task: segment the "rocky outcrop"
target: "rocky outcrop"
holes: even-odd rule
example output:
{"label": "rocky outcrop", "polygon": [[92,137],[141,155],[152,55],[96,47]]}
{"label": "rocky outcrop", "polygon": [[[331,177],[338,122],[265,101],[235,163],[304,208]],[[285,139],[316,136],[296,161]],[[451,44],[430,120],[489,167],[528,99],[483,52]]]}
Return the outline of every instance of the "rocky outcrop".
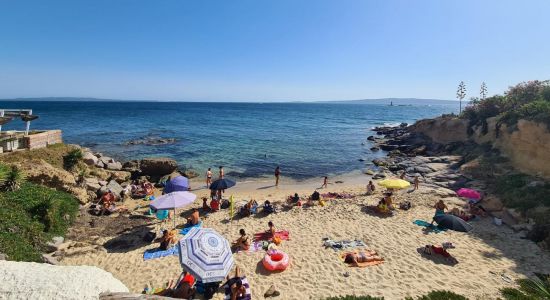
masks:
{"label": "rocky outcrop", "polygon": [[166,158],[147,158],[147,159],[138,160],[140,161],[135,160],[127,162],[123,165],[123,170],[128,171],[133,173],[137,173],[142,176],[149,176],[160,177],[172,173],[178,169],[177,163],[174,159]]}
{"label": "rocky outcrop", "polygon": [[487,118],[487,127],[479,126],[472,128],[473,133],[469,135],[468,132],[469,121],[463,119],[444,117],[421,120],[409,127],[410,132],[422,135],[429,138],[432,142],[444,145],[459,142],[473,142],[479,145],[485,144],[489,144],[494,148],[499,150],[501,154],[509,158],[514,168],[529,175],[540,176],[550,180],[550,131],[546,125],[541,123],[525,120],[519,120],[515,126],[509,127],[504,124],[497,124],[497,118]]}
{"label": "rocky outcrop", "polygon": [[67,299],[98,299],[101,293],[118,292],[125,293],[129,292],[127,287],[110,273],[96,267],[84,266],[57,266],[48,264],[44,264],[23,262],[0,261],[0,277],[3,280],[0,286],[0,294],[8,299],[56,299],[60,300]]}

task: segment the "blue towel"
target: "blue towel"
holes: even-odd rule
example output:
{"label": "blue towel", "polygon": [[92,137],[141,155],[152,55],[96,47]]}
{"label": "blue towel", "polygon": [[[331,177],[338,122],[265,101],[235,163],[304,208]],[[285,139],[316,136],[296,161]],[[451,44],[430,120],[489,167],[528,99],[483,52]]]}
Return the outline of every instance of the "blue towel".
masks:
{"label": "blue towel", "polygon": [[166,250],[161,250],[158,248],[146,250],[143,256],[143,260],[147,260],[169,256],[173,255],[175,256],[179,254],[179,249],[176,244],[175,246]]}
{"label": "blue towel", "polygon": [[191,229],[196,227],[197,228],[201,228],[202,226],[202,222],[201,220],[198,224],[194,225],[186,225],[181,231],[180,229],[180,234],[184,235],[188,233]]}
{"label": "blue towel", "polygon": [[431,224],[423,220],[417,220],[413,221],[413,223],[419,226],[428,228],[432,230],[433,232],[438,233],[446,230],[445,228],[441,228],[437,226]]}

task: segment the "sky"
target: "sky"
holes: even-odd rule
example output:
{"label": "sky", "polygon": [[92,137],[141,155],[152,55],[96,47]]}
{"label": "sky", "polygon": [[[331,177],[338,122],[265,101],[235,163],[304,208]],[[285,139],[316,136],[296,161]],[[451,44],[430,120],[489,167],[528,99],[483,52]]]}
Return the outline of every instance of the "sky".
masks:
{"label": "sky", "polygon": [[152,1],[132,0],[0,0],[0,98],[33,97],[91,97],[111,99],[203,101],[298,101],[363,99],[392,97],[454,99],[459,81],[465,81],[467,89],[467,98],[479,95],[479,87],[485,80],[490,95],[504,92],[508,86],[524,81],[550,79],[550,17],[550,0],[429,0],[423,1],[401,0],[270,0],[193,1],[175,0]]}

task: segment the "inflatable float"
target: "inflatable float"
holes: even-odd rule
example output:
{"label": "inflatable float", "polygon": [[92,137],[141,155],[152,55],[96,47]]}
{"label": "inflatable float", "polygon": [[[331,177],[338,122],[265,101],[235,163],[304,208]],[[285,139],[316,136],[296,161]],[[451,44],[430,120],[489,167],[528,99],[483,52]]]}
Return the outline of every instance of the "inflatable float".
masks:
{"label": "inflatable float", "polygon": [[286,253],[279,250],[272,249],[274,250],[268,250],[265,256],[264,255],[263,263],[264,267],[269,271],[281,271],[285,270],[288,266],[290,262],[290,258]]}

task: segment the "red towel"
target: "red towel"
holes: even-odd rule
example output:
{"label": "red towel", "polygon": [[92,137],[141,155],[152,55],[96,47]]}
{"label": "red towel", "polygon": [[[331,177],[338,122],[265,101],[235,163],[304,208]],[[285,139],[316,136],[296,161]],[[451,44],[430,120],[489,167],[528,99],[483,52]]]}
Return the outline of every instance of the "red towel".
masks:
{"label": "red towel", "polygon": [[[254,241],[263,241],[263,240],[267,241],[271,241],[272,239],[272,237],[270,233],[266,232],[260,232],[262,233],[258,233],[254,234]],[[279,237],[282,240],[289,240],[289,232],[285,230],[281,230],[283,231],[276,231],[275,236]]]}

